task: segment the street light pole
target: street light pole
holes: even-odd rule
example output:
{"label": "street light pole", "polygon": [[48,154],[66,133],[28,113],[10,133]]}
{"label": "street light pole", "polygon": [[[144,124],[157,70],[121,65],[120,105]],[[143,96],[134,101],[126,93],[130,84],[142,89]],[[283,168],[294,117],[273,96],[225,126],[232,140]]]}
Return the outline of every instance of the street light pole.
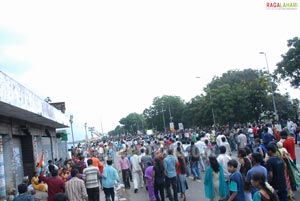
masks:
{"label": "street light pole", "polygon": [[269,69],[267,56],[265,52],[259,52],[259,54],[263,54],[265,58],[266,64],[268,75],[269,82],[272,95],[273,109],[274,107],[275,117],[277,121],[278,119],[278,117],[276,105],[275,101],[274,92],[271,80]]}
{"label": "street light pole", "polygon": [[163,102],[162,104],[162,110],[163,118],[164,132],[166,131],[165,119],[164,112],[165,111],[163,107]]}
{"label": "street light pole", "polygon": [[[215,117],[213,105],[212,106],[211,111],[212,109],[212,115],[214,124],[214,128],[216,126]],[[211,103],[212,102],[211,93],[210,93],[209,93],[210,99]],[[212,92],[211,91],[209,85],[207,85],[209,90],[210,91],[208,92]]]}
{"label": "street light pole", "polygon": [[71,130],[72,137],[73,149],[75,147],[74,140],[73,128],[72,123],[73,125],[73,116],[71,113],[69,121],[70,122]]}
{"label": "street light pole", "polygon": [[[212,104],[211,112],[212,110],[212,115],[214,126],[215,127],[216,126],[215,117],[213,105]],[[209,92],[209,96],[211,103],[212,101],[211,92],[210,94]],[[210,93],[211,91],[211,90],[208,84],[207,86],[209,90]],[[200,77],[198,76],[195,78],[200,79]]]}
{"label": "street light pole", "polygon": [[87,129],[87,123],[84,124],[85,129],[85,133],[86,143],[88,142],[88,138]]}
{"label": "street light pole", "polygon": [[173,119],[171,112],[170,105],[169,108],[169,113],[170,123],[174,122],[172,121]]}

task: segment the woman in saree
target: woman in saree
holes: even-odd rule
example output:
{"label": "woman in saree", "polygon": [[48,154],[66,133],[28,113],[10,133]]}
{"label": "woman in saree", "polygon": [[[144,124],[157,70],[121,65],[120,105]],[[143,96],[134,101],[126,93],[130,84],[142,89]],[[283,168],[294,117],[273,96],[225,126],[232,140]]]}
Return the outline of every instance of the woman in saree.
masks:
{"label": "woman in saree", "polygon": [[47,192],[47,184],[43,183],[40,183],[39,180],[38,173],[35,171],[33,174],[33,176],[31,180],[32,187],[36,190],[44,192]]}

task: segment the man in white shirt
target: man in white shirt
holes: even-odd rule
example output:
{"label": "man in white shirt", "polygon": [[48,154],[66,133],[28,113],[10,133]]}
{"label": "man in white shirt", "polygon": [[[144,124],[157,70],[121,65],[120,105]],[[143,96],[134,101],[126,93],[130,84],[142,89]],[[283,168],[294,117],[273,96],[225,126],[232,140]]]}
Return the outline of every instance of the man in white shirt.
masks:
{"label": "man in white shirt", "polygon": [[221,141],[222,140],[221,146],[224,146],[226,149],[226,153],[225,154],[229,156],[233,155],[232,154],[231,149],[226,137],[222,137]]}
{"label": "man in white shirt", "polygon": [[251,125],[250,124],[247,131],[249,136],[251,146],[254,146],[254,135],[253,130]]}
{"label": "man in white shirt", "polygon": [[104,154],[104,149],[100,144],[98,151],[100,160],[103,161],[104,161],[104,156],[103,158]]}
{"label": "man in white shirt", "polygon": [[195,144],[198,148],[200,153],[200,164],[202,167],[202,171],[205,172],[205,166],[203,161],[203,157],[205,157],[205,151],[206,145],[203,141],[199,140],[199,137],[198,140]]}
{"label": "man in white shirt", "polygon": [[133,156],[130,157],[131,167],[133,181],[134,187],[134,192],[137,193],[138,191],[139,186],[143,187],[142,170],[142,169],[140,165],[140,160],[136,153],[136,151],[133,151]]}
{"label": "man in white shirt", "polygon": [[220,134],[216,137],[216,143],[219,148],[222,144],[222,137],[226,137],[224,136],[226,135]]}
{"label": "man in white shirt", "polygon": [[239,134],[237,138],[238,138],[239,149],[242,149],[246,147],[247,143],[247,139],[246,135],[242,133],[242,130],[239,130]]}
{"label": "man in white shirt", "polygon": [[226,152],[226,148],[225,146],[221,146],[220,149],[220,154],[217,158],[218,162],[222,165],[224,171],[225,181],[228,182],[229,180],[230,173],[228,171],[227,167],[228,161],[232,160],[231,159],[231,157],[225,154]]}
{"label": "man in white shirt", "polygon": [[221,145],[222,147],[222,137],[225,137],[226,139],[225,135],[221,134],[219,134],[216,138],[216,146],[217,144],[216,149],[216,155],[220,154],[219,153],[219,149]]}

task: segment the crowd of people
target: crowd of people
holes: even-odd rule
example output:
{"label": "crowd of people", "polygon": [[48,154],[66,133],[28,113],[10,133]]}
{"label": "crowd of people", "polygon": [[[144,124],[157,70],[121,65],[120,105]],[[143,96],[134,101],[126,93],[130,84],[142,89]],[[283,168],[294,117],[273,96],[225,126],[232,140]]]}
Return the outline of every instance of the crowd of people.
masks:
{"label": "crowd of people", "polygon": [[[101,188],[104,192],[106,200],[115,200],[115,184],[121,180],[127,190],[138,194],[141,188],[146,188],[149,201],[164,201],[167,197],[170,201],[187,200],[186,192],[188,188],[187,176],[191,178],[196,182],[203,182],[205,196],[208,200],[251,201],[269,200],[280,201],[294,200],[294,193],[300,185],[299,171],[296,166],[296,160],[295,147],[299,133],[299,127],[296,123],[288,125],[282,129],[272,124],[258,125],[253,124],[246,126],[236,126],[231,129],[226,126],[219,130],[210,129],[194,130],[189,129],[177,133],[171,132],[149,136],[142,136],[134,138],[122,137],[118,139],[92,142],[86,147],[79,145],[71,150],[72,155],[71,159],[50,161],[45,166],[38,164],[29,185],[24,182],[18,186],[19,195],[11,199],[16,201],[21,200],[23,195],[30,196],[36,191],[48,192],[48,201],[63,200],[77,201],[86,200],[98,200]],[[24,191],[24,185],[28,188],[30,193]]]}

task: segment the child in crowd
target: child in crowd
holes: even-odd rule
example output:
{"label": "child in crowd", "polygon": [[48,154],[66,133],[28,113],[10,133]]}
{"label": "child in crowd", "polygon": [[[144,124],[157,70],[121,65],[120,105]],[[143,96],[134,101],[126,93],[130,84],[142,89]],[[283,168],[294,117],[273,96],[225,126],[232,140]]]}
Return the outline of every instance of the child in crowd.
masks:
{"label": "child in crowd", "polygon": [[253,196],[253,201],[279,201],[278,197],[276,193],[269,183],[265,182],[265,177],[263,173],[259,172],[255,172],[251,177],[251,184],[259,190],[255,192]]}
{"label": "child in crowd", "polygon": [[230,195],[228,201],[244,201],[245,199],[244,195],[243,180],[241,173],[237,170],[238,164],[239,163],[235,160],[233,159],[228,162],[228,170],[230,174],[231,172],[230,179],[229,187]]}

